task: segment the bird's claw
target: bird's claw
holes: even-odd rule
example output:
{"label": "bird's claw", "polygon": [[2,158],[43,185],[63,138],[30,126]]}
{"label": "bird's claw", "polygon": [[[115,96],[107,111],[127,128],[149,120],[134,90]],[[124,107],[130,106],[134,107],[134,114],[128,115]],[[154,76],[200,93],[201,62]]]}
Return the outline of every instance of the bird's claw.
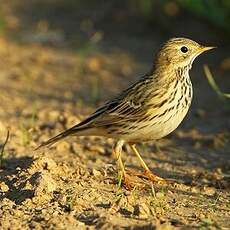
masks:
{"label": "bird's claw", "polygon": [[168,182],[164,179],[154,174],[149,170],[146,170],[142,173],[134,171],[128,171],[129,173],[130,174],[134,176],[141,177],[139,178],[144,178],[154,183],[165,184]]}

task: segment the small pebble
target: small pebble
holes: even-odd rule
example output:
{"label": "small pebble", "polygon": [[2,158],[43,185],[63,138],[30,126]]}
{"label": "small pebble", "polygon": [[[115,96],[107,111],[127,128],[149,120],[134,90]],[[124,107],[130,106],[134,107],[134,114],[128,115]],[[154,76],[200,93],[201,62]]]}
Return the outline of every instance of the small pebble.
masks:
{"label": "small pebble", "polygon": [[67,141],[63,141],[59,143],[58,142],[57,148],[56,146],[57,151],[62,152],[68,151],[70,148],[70,143],[66,142]]}
{"label": "small pebble", "polygon": [[74,141],[71,145],[71,149],[73,153],[77,154],[81,154],[82,153],[82,149],[80,145],[81,144],[79,144],[75,142]]}
{"label": "small pebble", "polygon": [[8,192],[9,191],[9,187],[4,183],[6,182],[1,182],[0,185],[0,192]]}
{"label": "small pebble", "polygon": [[146,219],[148,218],[150,214],[150,210],[148,206],[144,203],[143,203],[139,205],[136,205],[134,208],[134,215],[136,215],[141,219]]}
{"label": "small pebble", "polygon": [[217,190],[213,187],[204,187],[204,194],[209,195],[207,196],[211,196],[215,195],[216,191]]}
{"label": "small pebble", "polygon": [[90,151],[93,151],[101,154],[105,154],[105,148],[103,146],[95,145],[90,145],[88,146],[87,146]]}
{"label": "small pebble", "polygon": [[95,177],[97,177],[101,176],[101,172],[95,169],[94,170],[93,168],[92,173]]}
{"label": "small pebble", "polygon": [[31,182],[34,184],[35,190],[35,196],[39,196],[48,193],[50,193],[56,190],[57,186],[56,182],[54,180],[50,174],[50,173],[43,172],[41,173],[36,173],[32,176],[34,176],[34,181]]}

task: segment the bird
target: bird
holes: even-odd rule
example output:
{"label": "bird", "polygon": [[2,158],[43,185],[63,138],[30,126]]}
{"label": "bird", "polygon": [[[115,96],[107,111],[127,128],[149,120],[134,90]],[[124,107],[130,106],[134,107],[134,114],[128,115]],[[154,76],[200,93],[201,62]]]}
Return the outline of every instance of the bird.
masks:
{"label": "bird", "polygon": [[137,149],[136,144],[160,139],[166,136],[175,130],[183,120],[190,107],[193,95],[193,87],[190,79],[189,72],[196,57],[202,53],[217,47],[209,46],[204,46],[188,38],[179,37],[170,39],[162,45],[159,51],[156,55],[150,71],[145,74],[123,91],[100,107],[88,117],[79,123],[42,143],[37,149],[45,146],[49,146],[69,136],[103,136],[109,138],[113,138],[115,141],[112,151],[116,158],[117,162],[118,174],[125,187],[130,187],[131,185],[121,157],[123,144],[128,144],[137,157],[144,170],[143,175],[150,180],[154,182],[161,182],[166,181],[152,172],[142,158]]}

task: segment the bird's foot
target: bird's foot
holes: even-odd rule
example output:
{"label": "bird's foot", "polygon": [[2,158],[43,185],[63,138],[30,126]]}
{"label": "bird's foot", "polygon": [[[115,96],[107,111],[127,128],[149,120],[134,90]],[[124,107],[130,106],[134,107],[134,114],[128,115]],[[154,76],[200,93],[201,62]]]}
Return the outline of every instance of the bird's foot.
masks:
{"label": "bird's foot", "polygon": [[144,187],[144,186],[140,179],[136,177],[126,174],[125,174],[122,179],[122,181],[121,185],[126,189],[130,191],[138,187],[139,188]]}
{"label": "bird's foot", "polygon": [[130,171],[129,169],[128,173],[133,176],[138,176],[136,177],[144,178],[154,183],[165,184],[168,182],[164,179],[154,174],[149,170],[146,170],[142,173],[134,171]]}
{"label": "bird's foot", "polygon": [[145,170],[143,174],[143,177],[146,178],[152,182],[162,184],[166,184],[167,182],[166,180],[154,174],[149,170]]}
{"label": "bird's foot", "polygon": [[123,183],[122,183],[125,189],[129,190],[130,191],[134,189],[136,185],[134,181],[127,176],[125,176],[123,180]]}

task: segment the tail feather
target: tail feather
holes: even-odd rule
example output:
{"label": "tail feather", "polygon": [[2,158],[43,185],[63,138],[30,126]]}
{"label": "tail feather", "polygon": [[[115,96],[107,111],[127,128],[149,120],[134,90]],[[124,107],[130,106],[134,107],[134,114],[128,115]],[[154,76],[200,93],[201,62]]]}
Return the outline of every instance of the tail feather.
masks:
{"label": "tail feather", "polygon": [[36,150],[46,146],[48,147],[62,139],[70,135],[87,135],[102,135],[105,133],[100,130],[96,129],[98,128],[95,129],[95,125],[92,125],[92,122],[98,117],[105,112],[107,107],[103,107],[99,109],[89,117],[78,124],[66,130],[59,134],[44,142],[35,149]]}
{"label": "tail feather", "polygon": [[77,134],[77,132],[83,130],[84,128],[75,129],[77,128],[75,127],[77,126],[73,127],[64,131],[57,135],[44,142],[35,149],[36,150],[41,149],[43,147],[49,147],[60,140],[65,138],[66,137],[70,135]]}

